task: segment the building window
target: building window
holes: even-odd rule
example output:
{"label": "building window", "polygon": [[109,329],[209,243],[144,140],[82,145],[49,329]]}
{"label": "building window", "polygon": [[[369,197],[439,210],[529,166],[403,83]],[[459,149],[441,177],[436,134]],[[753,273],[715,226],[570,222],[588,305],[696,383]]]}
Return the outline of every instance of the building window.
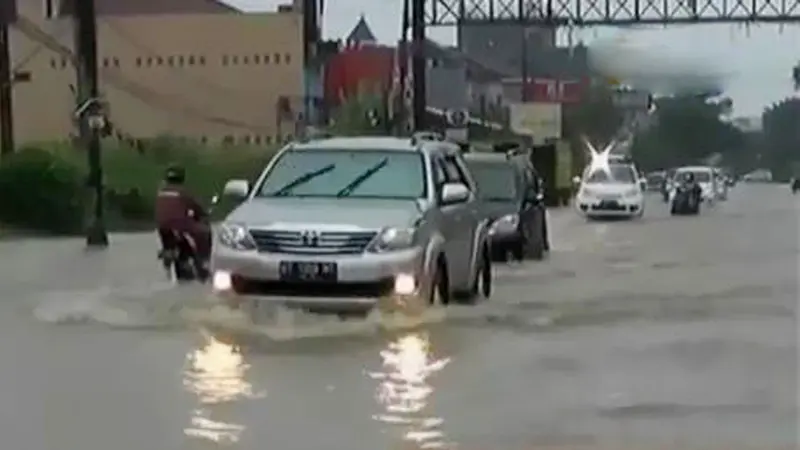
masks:
{"label": "building window", "polygon": [[178,65],[182,67],[185,64],[185,60],[183,56],[178,56]]}
{"label": "building window", "polygon": [[55,58],[51,58],[50,63],[51,68],[56,69],[58,68],[58,64]]}
{"label": "building window", "polygon": [[274,57],[273,62],[276,64],[280,64],[281,62],[281,55],[277,53],[273,55],[275,56]]}
{"label": "building window", "polygon": [[110,62],[109,58],[105,57],[102,59],[102,63],[103,67],[109,67],[110,63]]}
{"label": "building window", "polygon": [[164,64],[164,59],[161,57],[157,57],[156,59],[156,63],[159,67],[160,66]]}
{"label": "building window", "polygon": [[114,57],[113,59],[112,57],[112,63],[114,67],[120,67],[120,62],[118,58]]}
{"label": "building window", "polygon": [[227,66],[229,63],[229,59],[227,55],[223,55],[222,58],[222,64],[223,66]]}
{"label": "building window", "polygon": [[233,65],[237,65],[238,63],[238,56],[235,56],[235,55],[231,57],[231,64]]}
{"label": "building window", "polygon": [[207,142],[208,141],[206,136],[202,136],[200,137],[200,141],[202,144],[206,144]]}
{"label": "building window", "polygon": [[153,65],[153,59],[152,57],[148,57],[146,60],[146,65],[149,67]]}
{"label": "building window", "polygon": [[243,143],[249,145],[251,142],[250,136],[244,136],[242,140]]}
{"label": "building window", "polygon": [[254,138],[254,142],[256,145],[260,145],[261,143],[261,137],[259,136],[255,136]]}
{"label": "building window", "polygon": [[287,64],[291,62],[291,54],[287,53],[285,55],[284,53],[284,58],[283,62]]}
{"label": "building window", "polygon": [[191,66],[192,66],[195,64],[195,60],[194,56],[190,55],[187,59],[187,64]]}
{"label": "building window", "polygon": [[253,56],[253,63],[256,64],[260,64],[260,55],[257,54]]}
{"label": "building window", "polygon": [[174,60],[173,56],[169,56],[167,59],[167,63],[169,66],[173,66],[174,64]]}
{"label": "building window", "polygon": [[234,139],[232,136],[228,135],[223,138],[222,143],[226,145],[229,145],[234,143]]}
{"label": "building window", "polygon": [[199,56],[198,59],[198,64],[201,65],[205,65],[206,63],[205,57],[203,56]]}
{"label": "building window", "polygon": [[264,143],[268,145],[271,144],[272,140],[271,141],[271,136],[264,136]]}
{"label": "building window", "polygon": [[67,60],[64,58],[63,57],[60,61],[61,64],[60,65],[62,69],[66,68],[67,64]]}
{"label": "building window", "polygon": [[266,55],[263,55],[263,63],[265,64],[269,64],[270,62],[270,56],[268,54],[264,54]]}
{"label": "building window", "polygon": [[249,64],[249,60],[248,56],[244,56],[243,55],[242,62],[244,65],[248,65]]}
{"label": "building window", "polygon": [[135,60],[135,63],[136,67],[141,67],[142,65],[142,59],[141,57],[137,57]]}

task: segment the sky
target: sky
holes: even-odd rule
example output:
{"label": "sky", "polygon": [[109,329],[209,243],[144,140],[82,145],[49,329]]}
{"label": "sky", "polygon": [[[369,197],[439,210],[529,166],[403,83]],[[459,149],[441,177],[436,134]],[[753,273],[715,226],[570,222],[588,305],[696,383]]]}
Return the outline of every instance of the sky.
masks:
{"label": "sky", "polygon": [[[576,30],[573,35],[575,40],[581,40],[590,47],[624,36],[629,41],[634,41],[641,54],[652,48],[651,55],[663,55],[658,62],[670,67],[677,61],[702,61],[712,71],[726,73],[725,86],[726,94],[734,100],[734,113],[739,116],[757,116],[770,104],[794,94],[791,76],[792,67],[800,61],[800,25],[788,25],[763,24],[747,27],[731,24],[713,25],[694,25],[622,30],[610,27]],[[344,38],[363,13],[380,42],[395,43],[399,35],[402,0],[325,0],[324,32],[326,38]],[[246,11],[273,11],[279,3],[289,3],[289,0],[226,0],[232,5]],[[455,44],[454,28],[433,28],[428,31],[428,37],[444,44]]]}

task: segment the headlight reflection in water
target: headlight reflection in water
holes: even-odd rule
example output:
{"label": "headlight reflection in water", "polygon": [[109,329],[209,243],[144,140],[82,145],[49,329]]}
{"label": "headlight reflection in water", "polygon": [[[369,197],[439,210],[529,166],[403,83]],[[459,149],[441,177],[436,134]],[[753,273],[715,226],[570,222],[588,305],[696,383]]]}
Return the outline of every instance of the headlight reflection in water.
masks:
{"label": "headlight reflection in water", "polygon": [[252,385],[244,379],[249,366],[245,361],[239,346],[208,335],[204,346],[187,354],[183,380],[184,388],[198,396],[199,407],[193,411],[190,426],[183,430],[187,436],[206,439],[219,443],[238,442],[245,427],[228,420],[213,417],[226,414],[219,406],[242,399],[260,398],[264,394],[255,392]]}
{"label": "headlight reflection in water", "polygon": [[443,419],[431,415],[427,408],[429,399],[435,390],[429,382],[430,377],[444,368],[450,362],[450,358],[437,358],[432,354],[429,336],[424,333],[409,333],[391,341],[380,354],[382,361],[382,369],[367,374],[379,383],[376,392],[376,399],[383,408],[382,412],[373,416],[374,420],[400,430],[404,440],[421,449],[449,447],[442,429]]}

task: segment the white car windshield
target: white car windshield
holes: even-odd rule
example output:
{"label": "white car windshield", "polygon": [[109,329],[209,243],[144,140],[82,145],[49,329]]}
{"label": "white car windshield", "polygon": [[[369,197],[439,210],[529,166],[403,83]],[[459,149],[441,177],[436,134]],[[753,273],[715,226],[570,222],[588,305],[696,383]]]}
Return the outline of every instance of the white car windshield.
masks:
{"label": "white car windshield", "polygon": [[596,169],[586,177],[584,182],[587,184],[597,184],[601,183],[618,184],[634,184],[636,181],[636,174],[632,167],[627,165],[611,164],[607,170],[601,169],[603,168]]}
{"label": "white car windshield", "polygon": [[294,150],[283,153],[275,163],[256,192],[258,197],[331,197],[406,199],[415,199],[427,196],[423,158],[421,153],[378,150]]}
{"label": "white car windshield", "polygon": [[685,171],[679,171],[676,176],[676,178],[681,179],[686,176],[687,173],[692,173],[694,176],[695,182],[700,183],[707,183],[711,182],[711,173],[707,171],[699,170],[693,171],[687,170]]}

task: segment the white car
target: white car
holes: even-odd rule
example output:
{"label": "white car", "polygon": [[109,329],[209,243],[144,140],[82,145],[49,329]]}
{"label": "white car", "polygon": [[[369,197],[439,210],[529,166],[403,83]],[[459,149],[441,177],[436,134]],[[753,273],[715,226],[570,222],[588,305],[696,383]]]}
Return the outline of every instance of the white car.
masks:
{"label": "white car", "polygon": [[718,180],[715,174],[715,169],[707,166],[688,166],[677,169],[675,173],[675,180],[679,180],[688,173],[693,173],[695,181],[702,188],[702,198],[704,202],[713,203],[719,198]]}
{"label": "white car", "polygon": [[631,164],[623,164],[611,163],[606,170],[602,168],[587,168],[581,180],[575,203],[578,211],[588,218],[611,217],[641,217],[644,212],[644,197],[636,167]]}

